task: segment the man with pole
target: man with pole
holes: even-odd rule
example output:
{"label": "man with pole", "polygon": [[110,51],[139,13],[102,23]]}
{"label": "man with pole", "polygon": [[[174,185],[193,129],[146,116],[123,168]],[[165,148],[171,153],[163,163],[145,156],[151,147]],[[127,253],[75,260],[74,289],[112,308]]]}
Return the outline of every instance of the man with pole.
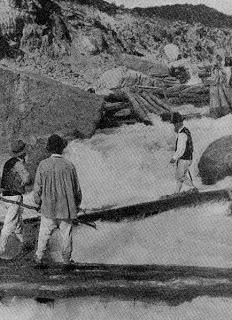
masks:
{"label": "man with pole", "polygon": [[47,144],[47,149],[52,155],[48,158],[41,161],[37,169],[34,186],[34,197],[35,203],[41,207],[41,218],[37,250],[35,254],[35,261],[38,266],[43,264],[42,258],[46,250],[47,243],[53,231],[57,228],[59,228],[62,240],[62,258],[64,265],[69,265],[71,262],[72,246],[72,225],[77,216],[82,198],[81,188],[80,187],[76,170],[73,164],[62,156],[62,153],[66,145],[65,141],[58,135],[54,134],[49,137]]}
{"label": "man with pole", "polygon": [[14,233],[18,240],[22,243],[24,243],[22,225],[22,217],[23,209],[22,205],[23,201],[23,196],[25,192],[25,186],[30,183],[30,177],[29,173],[26,169],[25,164],[25,160],[27,152],[27,147],[25,143],[21,140],[17,140],[12,142],[11,149],[12,156],[4,165],[1,183],[2,195],[1,200],[9,203],[8,209],[5,216],[4,223],[3,227],[1,231],[0,242],[0,255],[4,254],[6,249],[7,241],[10,235]]}
{"label": "man with pole", "polygon": [[183,122],[183,118],[181,114],[175,111],[172,115],[171,122],[174,126],[174,129],[177,134],[176,144],[175,148],[175,152],[170,162],[171,164],[176,165],[176,173],[175,171],[176,184],[177,184],[175,193],[180,193],[183,183],[187,184],[189,186],[195,190],[197,190],[193,183],[192,177],[189,169],[192,163],[193,155],[193,143],[191,135],[189,129],[184,126]]}

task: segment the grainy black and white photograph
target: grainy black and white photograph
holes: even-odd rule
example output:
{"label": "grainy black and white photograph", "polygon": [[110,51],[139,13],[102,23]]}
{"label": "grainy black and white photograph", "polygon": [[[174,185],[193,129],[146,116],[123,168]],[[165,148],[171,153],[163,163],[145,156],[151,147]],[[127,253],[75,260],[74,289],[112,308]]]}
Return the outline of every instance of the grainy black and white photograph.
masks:
{"label": "grainy black and white photograph", "polygon": [[230,320],[232,312],[232,2],[228,0],[45,0],[0,0],[0,320],[180,320]]}

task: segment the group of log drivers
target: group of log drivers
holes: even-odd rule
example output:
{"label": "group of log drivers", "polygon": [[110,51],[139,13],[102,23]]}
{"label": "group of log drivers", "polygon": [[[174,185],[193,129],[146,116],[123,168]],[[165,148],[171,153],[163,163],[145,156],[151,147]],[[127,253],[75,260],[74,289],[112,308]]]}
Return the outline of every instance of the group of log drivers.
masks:
{"label": "group of log drivers", "polygon": [[[44,255],[48,241],[53,231],[58,227],[62,238],[61,245],[62,261],[65,267],[73,264],[71,259],[72,249],[72,223],[80,209],[80,205],[82,198],[82,194],[75,166],[61,155],[67,144],[65,140],[57,134],[52,134],[48,139],[46,148],[52,156],[41,161],[38,166],[35,177],[33,191],[34,202],[37,204],[41,215],[40,225],[37,248],[34,257],[34,267],[40,267],[44,265]],[[22,222],[23,200],[27,185],[31,183],[31,178],[29,173],[26,168],[26,164],[29,147],[23,140],[17,140],[11,144],[12,157],[4,164],[1,183],[2,194],[1,199],[5,200],[9,203],[0,237],[0,257],[6,252],[8,239],[11,234],[14,234],[22,244],[22,251],[28,250],[23,234]]]}
{"label": "group of log drivers", "polygon": [[[33,191],[34,201],[38,206],[41,217],[37,248],[34,257],[35,267],[43,265],[43,259],[46,249],[48,241],[53,231],[58,228],[62,239],[61,248],[62,259],[65,266],[70,266],[73,262],[71,258],[72,252],[72,230],[73,222],[77,217],[82,199],[82,194],[75,166],[71,162],[64,158],[62,154],[67,144],[65,140],[57,134],[53,134],[48,139],[46,149],[51,153],[50,157],[40,162],[36,172]],[[8,239],[11,234],[14,234],[22,244],[22,250],[27,249],[23,237],[22,221],[23,203],[23,199],[26,189],[26,185],[31,183],[31,178],[29,173],[26,168],[26,162],[28,147],[26,143],[20,139],[11,144],[12,157],[5,164],[3,170],[1,184],[2,195],[0,200],[7,201],[9,204],[5,217],[3,226],[0,236],[0,257],[5,254]],[[179,194],[184,183],[188,185],[192,190],[197,191],[197,189],[194,185],[189,168],[190,168],[193,158],[193,143],[191,134],[188,128],[184,126],[184,119],[180,113],[175,112],[171,114],[170,122],[174,125],[174,129],[177,134],[175,152],[170,162],[175,168],[176,189],[174,194]],[[225,90],[218,90],[219,87],[223,89],[225,75],[222,71],[222,58],[218,55],[214,70],[215,74],[215,80],[211,85],[213,89],[224,103],[221,107],[216,103],[218,109],[223,110],[230,99],[222,99],[221,96]]]}
{"label": "group of log drivers", "polygon": [[[37,247],[34,257],[34,264],[36,268],[44,265],[44,256],[49,238],[54,230],[59,228],[61,239],[61,255],[64,266],[69,266],[73,264],[71,257],[72,253],[72,230],[73,222],[77,217],[82,199],[82,194],[77,173],[74,164],[65,158],[62,154],[67,144],[65,140],[57,134],[53,134],[48,139],[46,147],[47,151],[51,154],[48,158],[41,161],[38,166],[35,177],[33,189],[33,193],[34,201],[38,206],[41,216],[39,233]],[[27,185],[31,183],[31,178],[29,173],[26,168],[28,150],[28,146],[23,140],[17,140],[11,144],[12,157],[4,164],[1,182],[2,199],[9,203],[0,237],[0,257],[5,253],[9,236],[14,234],[22,244],[22,251],[27,249],[26,241],[24,241],[22,224],[23,200]],[[175,152],[170,162],[176,166],[176,193],[180,193],[183,182],[194,188],[189,169],[192,162],[193,148],[192,138],[190,132],[183,124],[183,117],[178,113],[173,113],[171,121],[173,124],[177,135]]]}

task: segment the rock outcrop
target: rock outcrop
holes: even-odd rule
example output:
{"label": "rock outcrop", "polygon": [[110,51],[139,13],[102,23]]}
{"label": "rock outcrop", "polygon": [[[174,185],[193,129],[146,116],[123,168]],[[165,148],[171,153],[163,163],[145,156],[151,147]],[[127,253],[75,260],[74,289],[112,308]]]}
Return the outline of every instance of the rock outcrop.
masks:
{"label": "rock outcrop", "polygon": [[103,99],[96,95],[58,82],[47,78],[32,74],[14,71],[6,68],[0,68],[0,143],[2,151],[6,151],[8,145],[12,139],[21,138],[29,142],[41,137],[46,136],[55,132],[66,136],[87,138],[93,135],[102,115],[102,111]]}
{"label": "rock outcrop", "polygon": [[199,173],[203,183],[208,185],[213,184],[227,176],[232,176],[232,136],[231,136],[226,136],[219,139],[210,144],[207,148],[202,155],[198,164]]}

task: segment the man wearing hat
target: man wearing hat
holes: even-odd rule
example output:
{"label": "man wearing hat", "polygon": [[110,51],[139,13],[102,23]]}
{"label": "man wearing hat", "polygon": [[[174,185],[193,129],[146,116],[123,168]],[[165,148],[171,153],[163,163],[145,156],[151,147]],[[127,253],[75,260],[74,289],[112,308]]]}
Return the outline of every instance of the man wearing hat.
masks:
{"label": "man wearing hat", "polygon": [[76,170],[73,164],[62,156],[62,153],[66,145],[63,139],[58,135],[55,134],[49,137],[46,149],[52,154],[49,158],[41,161],[37,169],[34,187],[34,200],[41,208],[41,220],[38,241],[38,245],[35,257],[36,265],[42,265],[43,263],[42,259],[46,249],[47,243],[53,231],[57,228],[59,228],[62,240],[62,246],[61,250],[63,263],[68,266],[71,262],[72,246],[72,220],[76,218],[82,198],[81,188],[80,187]]}
{"label": "man wearing hat", "polygon": [[176,171],[175,176],[177,184],[176,191],[175,193],[179,193],[181,190],[183,183],[184,183],[193,188],[196,189],[193,183],[191,175],[189,169],[192,163],[193,155],[193,144],[191,134],[189,130],[183,124],[183,119],[182,115],[175,111],[172,115],[171,123],[173,123],[175,132],[177,133],[177,137],[176,141],[175,152],[170,162],[172,164],[176,164]]}
{"label": "man wearing hat", "polygon": [[20,204],[9,204],[7,212],[5,216],[4,224],[1,232],[0,241],[0,254],[4,253],[6,246],[8,237],[14,232],[20,242],[23,243],[22,227],[21,223],[22,219],[22,215],[23,209],[20,205],[23,201],[23,195],[25,192],[25,186],[30,183],[30,176],[28,172],[25,167],[25,159],[27,151],[26,144],[22,140],[12,141],[11,149],[12,157],[4,164],[1,184],[2,194],[6,199],[18,202]]}

